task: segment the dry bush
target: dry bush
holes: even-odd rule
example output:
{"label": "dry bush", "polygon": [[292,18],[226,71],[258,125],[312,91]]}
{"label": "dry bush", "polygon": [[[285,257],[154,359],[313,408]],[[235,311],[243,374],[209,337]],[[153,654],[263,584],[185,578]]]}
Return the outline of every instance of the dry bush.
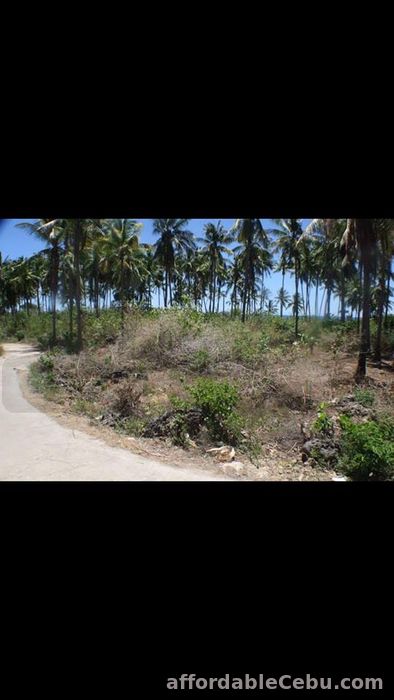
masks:
{"label": "dry bush", "polygon": [[132,380],[125,380],[116,389],[114,399],[112,406],[114,412],[120,415],[120,417],[124,417],[137,416],[141,414],[141,410],[140,399],[143,393],[143,389]]}
{"label": "dry bush", "polygon": [[118,342],[117,349],[119,356],[143,360],[153,367],[168,367],[192,365],[198,353],[207,353],[209,357],[209,362],[214,363],[220,358],[224,358],[229,355],[228,338],[221,328],[210,324],[186,324],[179,313],[169,313],[156,317],[144,317],[139,319],[139,326],[136,318],[129,320],[122,338]]}
{"label": "dry bush", "polygon": [[163,318],[147,317],[140,318],[138,326],[136,317],[128,319],[124,334],[119,340],[117,344],[117,351],[118,357],[123,357],[146,360],[154,366],[160,366],[164,364],[164,357],[179,342],[180,332],[179,324],[176,317],[167,316]]}

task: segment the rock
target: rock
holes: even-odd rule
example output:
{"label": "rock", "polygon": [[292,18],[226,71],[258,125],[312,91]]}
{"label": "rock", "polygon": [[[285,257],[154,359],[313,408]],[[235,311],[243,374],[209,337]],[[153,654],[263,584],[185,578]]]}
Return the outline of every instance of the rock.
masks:
{"label": "rock", "polygon": [[142,437],[166,437],[171,436],[173,429],[175,420],[178,416],[182,417],[189,436],[196,436],[199,432],[203,423],[203,419],[202,412],[198,409],[191,409],[184,411],[179,411],[171,410],[166,412],[158,418],[153,420],[147,425],[142,433]]}
{"label": "rock", "polygon": [[315,439],[312,439],[305,442],[302,448],[302,454],[307,456],[308,457],[312,456],[311,455],[313,450],[320,447],[320,441]]}
{"label": "rock", "polygon": [[330,462],[335,460],[337,456],[339,448],[337,443],[329,438],[319,438],[315,437],[305,442],[302,448],[302,459],[304,463],[311,458],[315,458],[318,456],[326,462]]}
{"label": "rock", "polygon": [[228,476],[241,476],[246,474],[245,466],[242,462],[234,461],[226,462],[222,463],[219,470]]}
{"label": "rock", "polygon": [[341,476],[336,476],[332,478],[332,481],[339,482],[346,482],[348,481],[347,477]]}
{"label": "rock", "polygon": [[233,447],[223,446],[218,448],[212,448],[207,450],[208,453],[214,453],[216,460],[224,462],[228,462],[230,460],[234,460],[235,454],[235,450]]}
{"label": "rock", "polygon": [[355,417],[359,416],[364,417],[370,417],[373,413],[372,409],[367,408],[356,402],[349,402],[343,409],[343,413],[351,417]]}

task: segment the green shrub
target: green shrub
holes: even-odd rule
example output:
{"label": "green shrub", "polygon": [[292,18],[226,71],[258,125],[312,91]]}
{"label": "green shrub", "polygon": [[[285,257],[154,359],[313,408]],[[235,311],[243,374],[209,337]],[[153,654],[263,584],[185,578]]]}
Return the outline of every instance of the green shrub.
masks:
{"label": "green shrub", "polygon": [[[236,413],[232,413],[229,415],[219,420],[218,425],[219,430],[216,427],[214,434],[216,437],[231,445],[239,445],[242,438],[242,430],[244,426],[244,422],[240,415]],[[250,448],[252,443],[251,443],[246,446]]]}
{"label": "green shrub", "polygon": [[49,372],[53,370],[54,368],[54,362],[53,357],[48,353],[46,353],[41,355],[38,361],[38,369],[42,372]]}
{"label": "green shrub", "polygon": [[328,435],[332,434],[333,430],[333,423],[326,411],[326,405],[323,403],[321,403],[318,410],[317,417],[311,427],[313,433],[316,433],[324,435]]}
{"label": "green shrub", "polygon": [[34,390],[44,395],[44,397],[50,400],[56,398],[57,394],[57,389],[55,381],[55,377],[52,369],[49,368],[45,369],[42,365],[40,361],[31,364],[29,371],[29,377],[30,383]]}
{"label": "green shrub", "polygon": [[146,424],[145,420],[141,418],[133,416],[126,419],[122,421],[120,425],[122,432],[123,432],[129,435],[136,436],[140,436]]}
{"label": "green shrub", "polygon": [[188,440],[187,425],[183,416],[181,413],[177,413],[173,418],[171,422],[171,426],[170,433],[172,443],[177,446],[183,447],[187,447]]}
{"label": "green shrub", "polygon": [[238,441],[241,424],[241,420],[234,411],[238,401],[238,393],[237,389],[226,382],[222,382],[209,379],[199,379],[189,390],[196,406],[201,409],[205,423],[213,439],[220,440],[231,441],[233,445]]}
{"label": "green shrub", "polygon": [[251,335],[246,332],[235,338],[233,345],[233,356],[235,360],[247,365],[254,365],[259,358],[259,350],[261,350],[261,346],[255,346],[254,341]]}
{"label": "green shrub", "polygon": [[91,418],[93,418],[96,416],[97,410],[93,402],[80,398],[76,398],[72,405],[73,411],[81,415],[86,415]]}
{"label": "green shrub", "polygon": [[47,350],[51,347],[52,343],[50,335],[47,334],[37,335],[37,342],[41,350]]}
{"label": "green shrub", "polygon": [[271,338],[269,334],[265,331],[262,331],[259,341],[259,348],[260,352],[265,353],[269,351],[271,342]]}
{"label": "green shrub", "polygon": [[21,330],[17,330],[15,335],[19,343],[21,341],[25,338],[25,332]]}
{"label": "green shrub", "polygon": [[365,407],[370,407],[374,404],[375,400],[375,395],[371,390],[365,389],[356,389],[354,393],[355,398],[358,403]]}
{"label": "green shrub", "polygon": [[373,420],[363,423],[355,424],[348,417],[343,415],[339,418],[342,430],[341,443],[341,452],[339,460],[339,466],[345,474],[355,480],[385,480],[394,478],[394,422],[392,418],[382,418],[378,421]]}
{"label": "green shrub", "polygon": [[175,395],[173,395],[169,397],[169,398],[172,405],[177,411],[183,411],[187,410],[191,408],[190,403],[189,401],[184,401],[186,400],[181,399]]}
{"label": "green shrub", "polygon": [[197,350],[192,357],[190,368],[194,371],[201,373],[200,372],[207,370],[210,364],[210,358],[208,350]]}

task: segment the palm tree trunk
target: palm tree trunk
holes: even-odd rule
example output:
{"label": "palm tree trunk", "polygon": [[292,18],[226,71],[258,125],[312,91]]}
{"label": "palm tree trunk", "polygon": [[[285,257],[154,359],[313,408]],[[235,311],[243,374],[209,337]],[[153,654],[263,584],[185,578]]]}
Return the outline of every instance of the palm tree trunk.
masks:
{"label": "palm tree trunk", "polygon": [[366,374],[366,366],[367,356],[369,349],[369,332],[370,310],[370,275],[369,264],[364,264],[363,285],[362,317],[361,332],[358,363],[356,373],[356,378],[364,378]]}
{"label": "palm tree trunk", "polygon": [[330,287],[328,287],[327,290],[327,297],[326,312],[326,316],[329,320],[331,313],[330,315],[330,311],[331,295],[332,291]]}
{"label": "palm tree trunk", "polygon": [[164,290],[164,308],[167,308],[168,296],[168,269],[165,270]]}
{"label": "palm tree trunk", "polygon": [[94,300],[96,317],[99,318],[100,314],[99,301],[99,286],[98,275],[97,271],[94,275],[94,289],[95,287],[94,296]]}
{"label": "palm tree trunk", "polygon": [[52,340],[54,344],[56,343],[57,339],[56,316],[57,311],[56,308],[56,294],[53,290],[52,295]]}
{"label": "palm tree trunk", "polygon": [[299,302],[298,293],[299,279],[298,262],[296,259],[295,266],[295,335],[296,341],[298,338],[299,314]]}
{"label": "palm tree trunk", "polygon": [[242,322],[245,322],[246,314],[247,293],[247,291],[246,280],[245,282],[243,291],[242,310]]}
{"label": "palm tree trunk", "polygon": [[361,294],[360,299],[358,306],[357,313],[357,333],[360,334],[360,322],[362,303],[362,289],[363,271],[363,267],[361,262],[360,261],[359,270],[359,281]]}
{"label": "palm tree trunk", "polygon": [[319,316],[321,317],[322,315],[322,311],[325,299],[326,292],[326,288],[324,286],[323,288],[323,293],[321,301],[320,308]]}
{"label": "palm tree trunk", "polygon": [[120,292],[121,314],[121,326],[122,330],[124,329],[125,307],[125,293],[124,289],[125,285],[124,276],[124,260],[122,256],[121,260],[120,283]]}
{"label": "palm tree trunk", "polygon": [[73,312],[74,300],[72,295],[71,294],[69,301],[69,330],[70,340],[72,343],[73,339]]}
{"label": "palm tree trunk", "polygon": [[304,311],[304,318],[305,316],[305,304],[304,293],[303,280],[301,276],[300,283],[301,291],[301,295],[302,307]]}
{"label": "palm tree trunk", "polygon": [[261,289],[260,308],[260,312],[264,311],[263,310],[264,292],[264,272],[262,272],[261,277]]}
{"label": "palm tree trunk", "polygon": [[51,264],[52,268],[51,275],[51,280],[52,308],[52,340],[53,344],[56,344],[57,338],[57,310],[56,305],[57,299],[58,281],[59,259],[59,250],[56,244],[53,248],[51,258]]}
{"label": "palm tree trunk", "polygon": [[306,299],[305,304],[306,302],[305,313],[305,319],[308,315],[310,319],[310,315],[311,317],[310,308],[310,282],[308,277],[307,276],[306,283]]}
{"label": "palm tree trunk", "polygon": [[344,273],[342,269],[341,271],[341,292],[340,296],[341,304],[341,322],[345,323],[346,319],[346,311],[345,290],[345,282]]}
{"label": "palm tree trunk", "polygon": [[[216,313],[219,313],[220,307],[220,302],[221,288],[221,284],[219,283],[217,294],[217,304]],[[215,290],[215,295],[216,293],[216,288]]]}
{"label": "palm tree trunk", "polygon": [[363,275],[362,321],[358,363],[356,371],[356,380],[362,379],[366,376],[367,355],[369,351],[370,337],[370,310],[371,302],[370,297],[371,275],[371,253],[373,242],[373,232],[371,219],[356,219],[357,225]]}
{"label": "palm tree trunk", "polygon": [[390,304],[390,291],[391,269],[391,260],[390,258],[388,262],[387,273],[387,285],[386,298],[385,307],[384,328],[387,329],[388,327],[388,315]]}
{"label": "palm tree trunk", "polygon": [[75,281],[75,301],[76,309],[77,331],[77,348],[76,346],[77,353],[81,352],[83,345],[82,320],[81,303],[82,290],[81,289],[81,280],[80,259],[82,240],[81,220],[77,218],[75,222],[74,241],[74,259]]}
{"label": "palm tree trunk", "polygon": [[[284,291],[285,273],[285,269],[283,266],[282,271],[282,291]],[[280,306],[280,316],[282,319],[283,315],[283,301],[281,297]]]}
{"label": "palm tree trunk", "polygon": [[377,363],[381,364],[381,346],[383,323],[383,315],[384,309],[385,291],[386,293],[385,284],[385,280],[383,275],[381,275],[379,281],[379,300],[377,312],[377,333],[375,346],[374,353],[374,358]]}
{"label": "palm tree trunk", "polygon": [[318,301],[319,283],[319,276],[317,276],[316,281],[315,301],[315,313],[316,319],[318,316]]}
{"label": "palm tree trunk", "polygon": [[170,303],[170,307],[172,307],[173,303],[172,285],[171,274],[170,272],[169,275],[169,293]]}

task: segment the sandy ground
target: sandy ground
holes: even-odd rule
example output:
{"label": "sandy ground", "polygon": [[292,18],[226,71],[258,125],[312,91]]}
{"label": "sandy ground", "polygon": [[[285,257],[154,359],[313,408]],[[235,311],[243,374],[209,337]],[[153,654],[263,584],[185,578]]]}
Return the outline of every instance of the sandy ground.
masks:
{"label": "sandy ground", "polygon": [[[74,417],[74,422],[48,415],[40,410],[39,401],[30,402],[25,378],[29,366],[39,355],[32,346],[19,343],[3,343],[5,354],[0,360],[0,481],[232,481],[218,472],[196,467],[176,466],[154,460],[126,449],[110,445],[93,435],[78,429],[73,426],[85,427],[84,421]],[[21,382],[25,389],[22,393]]]}

